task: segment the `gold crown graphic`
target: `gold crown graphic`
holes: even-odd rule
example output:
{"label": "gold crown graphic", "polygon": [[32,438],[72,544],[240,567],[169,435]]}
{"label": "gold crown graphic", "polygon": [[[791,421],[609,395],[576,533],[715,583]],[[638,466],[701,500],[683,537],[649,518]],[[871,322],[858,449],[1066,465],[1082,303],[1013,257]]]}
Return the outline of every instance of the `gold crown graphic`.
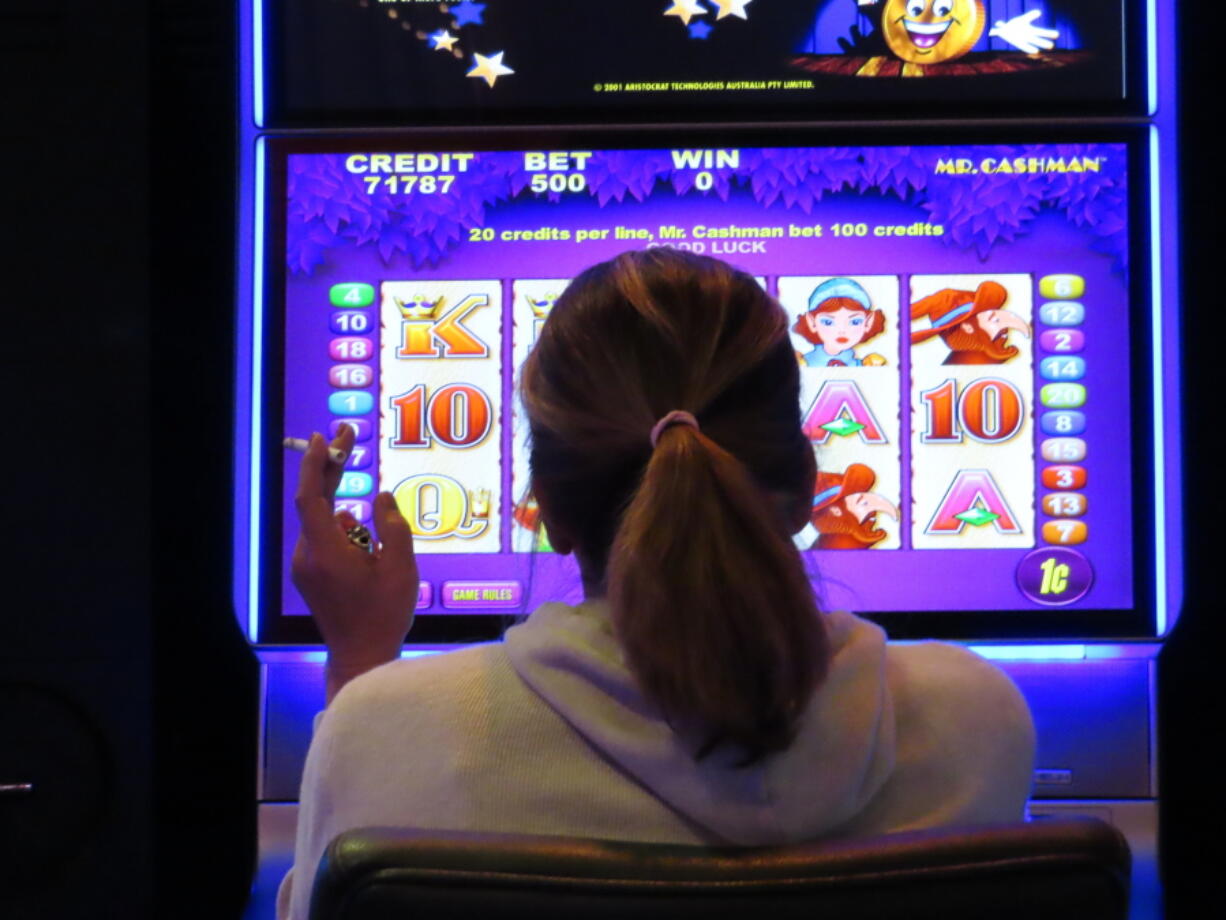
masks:
{"label": "gold crown graphic", "polygon": [[525,295],[529,305],[535,317],[543,319],[547,317],[555,302],[559,295],[556,293],[549,293],[540,298],[535,298]]}
{"label": "gold crown graphic", "polygon": [[421,320],[434,318],[445,302],[445,297],[441,296],[432,302],[423,294],[415,294],[411,299],[407,301],[393,295],[393,299],[400,310],[403,318]]}
{"label": "gold crown graphic", "polygon": [[470,490],[469,495],[471,506],[471,517],[475,519],[483,519],[489,517],[490,507],[490,500],[491,494],[489,489],[483,488],[479,488],[474,490]]}

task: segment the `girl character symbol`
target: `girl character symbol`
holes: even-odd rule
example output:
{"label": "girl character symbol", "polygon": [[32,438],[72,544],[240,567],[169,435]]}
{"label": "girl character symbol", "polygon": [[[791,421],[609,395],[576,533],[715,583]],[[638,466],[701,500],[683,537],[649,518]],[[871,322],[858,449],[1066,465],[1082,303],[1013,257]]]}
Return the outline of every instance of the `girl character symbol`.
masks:
{"label": "girl character symbol", "polygon": [[885,358],[879,354],[870,354],[861,359],[854,352],[855,347],[882,333],[885,327],[885,318],[882,312],[873,308],[869,296],[862,286],[850,278],[833,278],[817,286],[809,296],[808,311],[797,318],[792,330],[815,346],[809,353],[798,355],[801,365],[811,367],[878,366],[886,364]]}

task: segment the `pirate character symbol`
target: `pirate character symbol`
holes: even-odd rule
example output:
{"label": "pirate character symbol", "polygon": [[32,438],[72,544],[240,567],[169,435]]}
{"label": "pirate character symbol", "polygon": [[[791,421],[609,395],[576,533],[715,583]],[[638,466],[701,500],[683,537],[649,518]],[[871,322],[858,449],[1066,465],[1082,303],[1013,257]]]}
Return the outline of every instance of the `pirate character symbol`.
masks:
{"label": "pirate character symbol", "polygon": [[886,364],[885,358],[878,354],[870,354],[861,359],[853,351],[857,346],[880,334],[885,329],[885,318],[882,312],[873,308],[869,296],[862,286],[850,278],[833,278],[817,286],[809,296],[808,311],[797,318],[792,330],[815,346],[810,352],[798,355],[801,365],[812,367],[877,366]]}
{"label": "pirate character symbol", "polygon": [[[942,364],[959,365],[1003,364],[1017,355],[1020,350],[1008,340],[1010,329],[1030,338],[1030,325],[1017,314],[1003,308],[1008,296],[1006,289],[995,281],[983,281],[974,291],[943,289],[911,304],[911,345],[917,345],[939,335],[951,351]],[[914,328],[925,319],[931,324],[926,328]]]}
{"label": "pirate character symbol", "polygon": [[820,535],[814,545],[814,549],[867,549],[886,537],[888,533],[876,527],[877,514],[882,513],[897,521],[899,517],[898,508],[884,497],[871,491],[876,479],[876,473],[865,464],[851,463],[843,474],[817,472],[811,514],[811,522]]}

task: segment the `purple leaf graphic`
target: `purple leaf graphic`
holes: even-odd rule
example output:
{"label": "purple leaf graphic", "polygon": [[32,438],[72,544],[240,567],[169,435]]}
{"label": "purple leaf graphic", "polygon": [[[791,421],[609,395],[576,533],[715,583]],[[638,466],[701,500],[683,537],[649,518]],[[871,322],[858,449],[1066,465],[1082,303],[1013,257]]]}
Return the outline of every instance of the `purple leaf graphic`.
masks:
{"label": "purple leaf graphic", "polygon": [[[586,163],[584,189],[541,194],[552,202],[587,194],[601,206],[648,198],[666,188],[676,196],[713,194],[724,201],[741,189],[763,207],[812,213],[828,195],[845,193],[890,195],[919,209],[930,223],[945,225],[944,243],[987,258],[996,246],[1026,235],[1038,214],[1051,210],[1095,235],[1094,249],[1112,257],[1116,271],[1127,272],[1127,222],[1126,157],[1120,146],[1089,144],[1050,146],[823,148],[769,148],[741,150],[738,165],[703,169],[674,165],[672,154],[662,150],[594,152]],[[327,261],[332,248],[374,246],[389,266],[405,258],[415,267],[436,265],[467,237],[467,229],[486,225],[492,210],[502,203],[535,195],[522,153],[485,153],[443,191],[427,194],[390,189],[385,181],[368,188],[363,176],[347,173],[342,155],[292,155],[288,162],[286,267],[292,272],[308,274]],[[989,157],[997,163],[1091,163],[1085,171],[1033,170],[959,173],[941,166],[961,159],[981,164]]]}

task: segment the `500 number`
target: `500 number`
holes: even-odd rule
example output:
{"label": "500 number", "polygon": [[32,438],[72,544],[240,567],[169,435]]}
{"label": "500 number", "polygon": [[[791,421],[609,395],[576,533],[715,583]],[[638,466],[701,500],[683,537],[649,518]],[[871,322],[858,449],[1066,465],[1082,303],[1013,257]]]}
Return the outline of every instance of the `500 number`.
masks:
{"label": "500 number", "polygon": [[586,176],[581,173],[550,173],[548,174],[535,174],[531,176],[530,187],[533,192],[537,193],[556,192],[578,192],[586,189]]}

